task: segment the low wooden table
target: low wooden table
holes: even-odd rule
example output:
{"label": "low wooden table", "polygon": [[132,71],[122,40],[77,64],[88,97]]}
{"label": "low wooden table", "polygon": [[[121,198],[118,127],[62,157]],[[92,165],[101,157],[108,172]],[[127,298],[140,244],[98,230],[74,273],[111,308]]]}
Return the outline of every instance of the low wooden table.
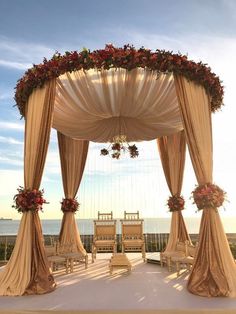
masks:
{"label": "low wooden table", "polygon": [[131,264],[128,258],[127,258],[126,254],[122,253],[115,253],[111,258],[109,264],[110,275],[111,274],[112,274],[114,268],[125,269],[127,269],[128,272],[131,272]]}

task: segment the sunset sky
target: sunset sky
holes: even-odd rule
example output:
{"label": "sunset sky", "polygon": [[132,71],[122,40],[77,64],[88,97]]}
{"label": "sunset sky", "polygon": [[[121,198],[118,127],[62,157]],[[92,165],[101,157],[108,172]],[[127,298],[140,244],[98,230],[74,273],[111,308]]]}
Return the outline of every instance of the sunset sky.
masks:
{"label": "sunset sky", "polygon": [[[93,0],[89,1],[73,0],[0,0],[0,171],[0,217],[9,217],[20,220],[20,216],[11,206],[13,197],[18,186],[23,184],[23,157],[24,121],[20,116],[13,99],[16,82],[33,63],[41,63],[44,57],[50,58],[56,50],[60,52],[79,50],[85,47],[91,50],[103,48],[106,43],[113,43],[116,47],[129,43],[138,48],[142,46],[153,50],[162,49],[188,54],[189,59],[206,62],[223,82],[225,89],[224,106],[221,111],[213,114],[214,157],[214,182],[227,191],[229,202],[225,204],[225,211],[220,209],[221,215],[235,217],[236,201],[235,185],[236,167],[236,122],[236,89],[234,76],[236,72],[236,0],[168,0],[164,1],[154,0]],[[118,161],[100,156],[100,149],[107,145],[91,143],[84,175],[78,195],[78,199],[81,204],[80,212],[76,215],[81,218],[95,217],[98,210],[103,211],[113,210],[115,217],[121,217],[124,211],[140,211],[143,217],[170,217],[165,204],[169,194],[164,177],[155,141],[138,143],[140,157],[136,160],[131,160],[125,157]],[[62,216],[59,203],[63,194],[56,134],[53,129],[48,155],[41,187],[45,189],[45,198],[51,203],[44,207],[43,219],[58,218]],[[191,164],[187,158],[183,189],[183,195],[187,202],[185,216],[199,216],[189,197],[196,183]]]}

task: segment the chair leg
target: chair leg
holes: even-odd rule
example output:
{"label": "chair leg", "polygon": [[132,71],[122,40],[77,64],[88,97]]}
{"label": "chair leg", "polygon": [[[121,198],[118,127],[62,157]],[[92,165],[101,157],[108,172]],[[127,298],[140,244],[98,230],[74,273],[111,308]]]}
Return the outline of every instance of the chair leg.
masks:
{"label": "chair leg", "polygon": [[86,253],[85,260],[85,269],[89,268],[88,267],[88,255]]}
{"label": "chair leg", "polygon": [[142,247],[142,257],[145,263],[146,259],[146,255],[145,248],[145,243]]}
{"label": "chair leg", "polygon": [[163,256],[161,251],[160,256],[160,264],[162,268],[163,266]]}
{"label": "chair leg", "polygon": [[74,267],[74,260],[72,257],[69,261],[70,267],[70,272],[73,273]]}
{"label": "chair leg", "polygon": [[166,258],[167,260],[168,271],[171,272],[171,258],[169,257]]}
{"label": "chair leg", "polygon": [[176,264],[177,277],[179,277],[180,273],[180,262],[177,261]]}
{"label": "chair leg", "polygon": [[95,253],[95,248],[93,244],[92,246],[92,263],[94,263],[94,259],[96,258]]}

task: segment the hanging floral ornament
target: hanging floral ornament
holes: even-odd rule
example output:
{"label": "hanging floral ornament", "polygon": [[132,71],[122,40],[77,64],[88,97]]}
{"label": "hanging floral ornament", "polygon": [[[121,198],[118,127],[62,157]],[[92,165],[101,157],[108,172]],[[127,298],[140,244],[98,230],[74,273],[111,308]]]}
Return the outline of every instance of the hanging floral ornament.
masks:
{"label": "hanging floral ornament", "polygon": [[110,144],[107,149],[105,148],[101,149],[100,153],[102,156],[106,156],[109,155],[114,159],[120,159],[121,155],[126,153],[127,152],[129,153],[130,157],[131,158],[135,158],[139,156],[139,154],[138,149],[136,145],[131,145],[127,142],[126,137],[125,135],[119,135],[113,138],[113,143]]}
{"label": "hanging floral ornament", "polygon": [[178,195],[172,195],[174,196],[170,196],[167,202],[168,208],[169,206],[169,211],[171,212],[183,210],[185,205],[185,201],[183,197]]}

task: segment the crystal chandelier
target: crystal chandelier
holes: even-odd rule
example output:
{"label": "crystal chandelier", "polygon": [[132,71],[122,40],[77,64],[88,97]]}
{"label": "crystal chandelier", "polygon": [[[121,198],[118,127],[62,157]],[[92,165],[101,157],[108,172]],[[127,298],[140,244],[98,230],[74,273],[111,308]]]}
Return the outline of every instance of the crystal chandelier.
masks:
{"label": "crystal chandelier", "polygon": [[130,155],[130,158],[134,158],[138,157],[139,154],[137,146],[134,144],[135,145],[130,145],[127,141],[126,135],[118,135],[114,137],[112,143],[107,147],[109,148],[103,148],[101,151],[101,155],[104,156],[109,155],[114,159],[120,159],[122,153],[126,153],[127,151]]}

